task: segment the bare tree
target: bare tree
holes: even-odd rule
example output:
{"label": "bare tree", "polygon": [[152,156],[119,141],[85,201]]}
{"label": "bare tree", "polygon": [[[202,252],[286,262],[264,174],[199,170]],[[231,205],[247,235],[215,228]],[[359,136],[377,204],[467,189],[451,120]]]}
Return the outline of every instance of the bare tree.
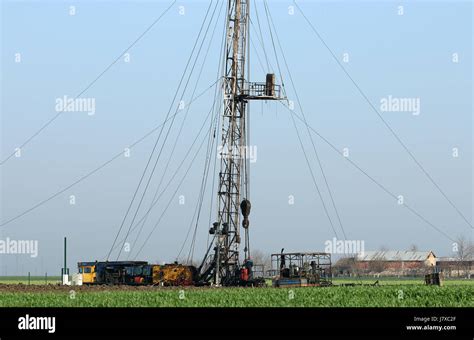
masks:
{"label": "bare tree", "polygon": [[253,261],[254,265],[264,265],[264,267],[265,271],[271,269],[271,258],[269,254],[265,254],[265,253],[257,249],[253,249],[251,253],[251,257]]}
{"label": "bare tree", "polygon": [[417,252],[419,248],[418,247],[416,244],[411,244],[408,250],[413,252]]}
{"label": "bare tree", "polygon": [[460,271],[463,270],[466,276],[469,276],[471,267],[470,263],[474,256],[474,246],[472,242],[465,237],[465,235],[459,235],[456,240],[453,248],[457,262],[458,278],[460,275]]}
{"label": "bare tree", "polygon": [[368,262],[368,269],[367,267],[368,272],[380,273],[383,272],[386,268],[386,260],[383,253],[381,252],[385,252],[389,250],[388,249],[385,245],[380,245],[379,250],[382,254],[378,254],[374,257]]}
{"label": "bare tree", "polygon": [[369,260],[368,268],[369,272],[381,273],[382,272],[386,269],[386,261],[383,255],[379,255],[370,261]]}
{"label": "bare tree", "polygon": [[347,275],[357,274],[358,270],[357,266],[356,265],[356,259],[353,257],[341,257],[336,263],[333,267],[334,272],[344,276]]}

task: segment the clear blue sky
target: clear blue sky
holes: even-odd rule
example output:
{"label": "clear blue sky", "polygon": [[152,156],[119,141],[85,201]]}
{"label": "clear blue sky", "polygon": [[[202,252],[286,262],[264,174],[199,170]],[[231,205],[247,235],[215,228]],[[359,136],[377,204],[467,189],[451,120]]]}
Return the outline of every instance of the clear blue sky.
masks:
{"label": "clear blue sky", "polygon": [[[408,112],[382,112],[384,118],[467,218],[472,221],[472,95],[472,59],[472,2],[450,1],[397,2],[385,1],[300,1],[300,6],[339,59],[348,52],[349,62],[343,65],[377,109],[383,97],[420,98],[421,115],[415,116]],[[96,100],[96,113],[92,117],[83,112],[65,112],[22,150],[22,157],[11,159],[1,167],[1,221],[9,219],[70,184],[138,139],[164,119],[209,2],[182,0],[130,50],[130,62],[118,61],[82,96]],[[3,159],[55,115],[56,98],[77,95],[155,20],[172,1],[2,1],[1,14],[1,154]],[[340,149],[349,148],[351,158],[393,192],[404,196],[407,203],[454,238],[461,234],[472,237],[472,231],[424,175],[386,128],[297,11],[289,13],[293,1],[270,1],[270,8],[309,124]],[[62,237],[69,237],[69,267],[75,270],[76,262],[103,258],[109,249],[153,145],[154,135],[132,149],[130,158],[120,157],[96,174],[28,214],[1,228],[0,238],[39,240],[39,257],[31,258],[26,255],[0,255],[0,274],[58,273],[61,265]],[[257,146],[257,162],[251,165],[251,247],[268,253],[277,252],[283,247],[288,250],[323,250],[324,242],[334,236],[312,182],[288,112],[276,103],[252,103],[250,109],[251,121],[251,144]],[[412,244],[440,255],[450,255],[452,247],[451,242],[393,200],[315,136],[315,140],[348,239],[364,240],[366,250],[385,248],[405,250]],[[176,197],[171,197],[177,182],[172,183],[163,200],[153,211],[142,235],[147,234],[170,198],[169,209],[141,255],[148,261],[172,261],[177,254],[192,218],[200,184],[204,158],[202,152]],[[173,172],[193,140],[212,103],[211,90],[192,105],[170,168]],[[201,91],[215,81],[224,15],[223,11],[196,91]],[[208,190],[197,235],[196,259],[201,259],[206,243],[210,202]],[[266,70],[264,55],[252,27],[251,34],[263,64],[263,71],[252,48],[251,81],[263,81]],[[327,205],[331,205],[304,126],[298,125]],[[267,29],[262,1],[256,1],[267,52],[274,71],[276,66]],[[153,194],[170,151],[167,146],[152,185]],[[289,98],[294,99],[287,72],[283,74]],[[180,115],[172,131],[168,146],[172,142],[182,119]],[[69,205],[69,195],[76,195],[76,205]],[[452,157],[452,148],[459,148],[459,158]],[[452,63],[452,53],[458,53],[459,63]],[[15,53],[21,53],[21,63],[15,63]],[[185,205],[179,205],[179,195],[185,195]],[[294,195],[295,205],[288,205],[289,195]],[[69,15],[70,6],[76,6],[76,15]],[[397,15],[401,4],[405,14]],[[180,6],[184,6],[185,15],[180,15]]]}

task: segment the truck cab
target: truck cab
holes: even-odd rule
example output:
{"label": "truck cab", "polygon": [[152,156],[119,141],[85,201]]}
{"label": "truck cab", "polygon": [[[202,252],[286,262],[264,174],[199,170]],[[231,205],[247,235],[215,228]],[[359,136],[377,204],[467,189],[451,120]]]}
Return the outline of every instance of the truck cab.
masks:
{"label": "truck cab", "polygon": [[82,276],[82,280],[83,284],[92,284],[96,283],[96,279],[95,262],[79,262],[78,265],[78,271]]}

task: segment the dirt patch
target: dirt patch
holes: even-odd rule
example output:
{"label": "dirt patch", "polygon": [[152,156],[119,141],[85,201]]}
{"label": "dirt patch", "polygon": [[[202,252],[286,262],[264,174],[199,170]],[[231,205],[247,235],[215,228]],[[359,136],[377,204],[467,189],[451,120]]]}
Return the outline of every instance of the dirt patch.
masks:
{"label": "dirt patch", "polygon": [[192,286],[180,287],[171,287],[149,286],[139,286],[117,285],[97,285],[85,286],[87,285],[79,286],[67,286],[56,284],[46,284],[42,285],[38,284],[31,285],[23,284],[0,284],[0,292],[21,292],[25,293],[38,292],[49,292],[66,293],[71,290],[83,292],[92,292],[115,291],[146,291],[178,289],[207,289],[210,287],[196,287]]}

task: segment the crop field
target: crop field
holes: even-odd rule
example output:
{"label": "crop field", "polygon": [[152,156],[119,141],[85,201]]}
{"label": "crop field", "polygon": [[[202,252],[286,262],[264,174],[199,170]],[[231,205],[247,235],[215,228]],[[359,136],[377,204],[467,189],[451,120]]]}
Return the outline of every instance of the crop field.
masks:
{"label": "crop field", "polygon": [[[335,287],[275,288],[270,287],[264,288],[196,288],[192,287],[180,288],[113,286],[96,286],[92,287],[80,286],[68,287],[56,285],[24,284],[0,284],[0,307],[6,307],[390,307],[474,307],[474,282],[466,280],[447,280],[443,287],[425,286],[418,280],[381,280],[379,286],[361,285],[357,286],[340,286],[341,283],[361,283],[361,281],[335,280]],[[375,280],[362,280],[365,285]]]}
{"label": "crop field", "polygon": [[[380,279],[364,277],[365,278],[337,278],[333,279],[333,284],[338,285],[351,283],[358,284],[374,284],[377,280],[379,285],[423,285],[424,283],[423,279],[417,278],[389,278],[385,277]],[[474,280],[462,279],[443,279],[443,286],[460,286],[458,285],[472,286],[474,289]]]}
{"label": "crop field", "polygon": [[55,283],[59,283],[61,278],[58,276],[51,276],[47,277],[43,276],[31,276],[29,282],[27,276],[0,276],[0,284],[29,284],[27,283],[34,284],[40,284],[42,285],[50,283],[55,284]]}

